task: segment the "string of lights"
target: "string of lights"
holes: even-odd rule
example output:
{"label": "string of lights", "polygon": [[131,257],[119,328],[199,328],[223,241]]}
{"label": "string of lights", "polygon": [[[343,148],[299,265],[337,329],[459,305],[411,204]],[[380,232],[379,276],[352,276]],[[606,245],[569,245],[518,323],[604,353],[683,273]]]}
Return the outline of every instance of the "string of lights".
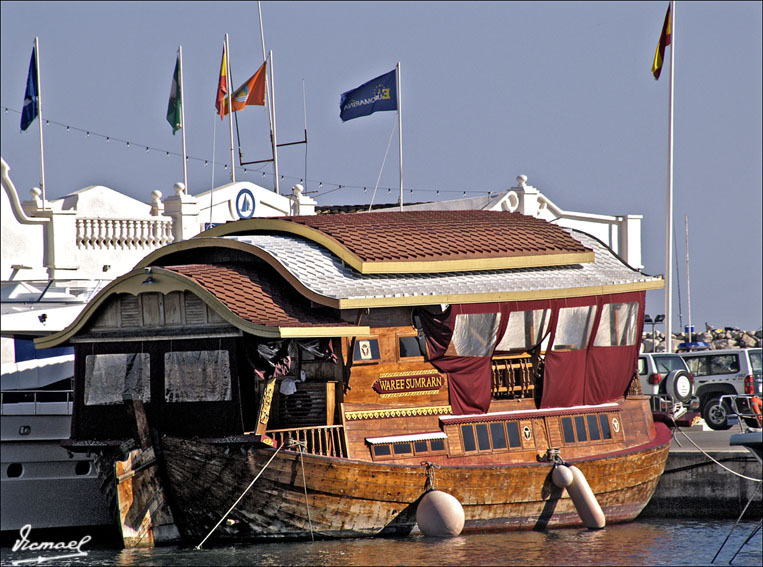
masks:
{"label": "string of lights", "polygon": [[[141,143],[132,142],[128,140],[87,129],[69,125],[49,119],[45,119],[45,127],[53,126],[65,128],[66,132],[77,132],[85,134],[87,138],[95,138],[102,139],[107,143],[117,143],[128,149],[144,149],[145,153],[155,152],[164,153],[166,157],[174,156],[181,157],[181,153]],[[317,190],[310,191],[306,193],[322,196],[341,190],[354,189],[358,190],[362,189],[365,194],[368,190],[368,186],[343,184],[308,179],[309,184],[318,186]],[[406,192],[412,195],[416,193],[434,193],[438,196],[442,194],[460,194],[465,197],[469,194],[493,196],[498,191],[490,190],[465,190],[414,188],[407,188]],[[236,166],[236,171],[245,174],[261,173],[262,176],[272,175],[272,169],[268,171],[269,163],[256,168]],[[186,155],[186,161],[199,163],[206,167],[213,162],[209,159]],[[287,180],[304,183],[304,179],[299,177],[287,175],[280,175],[281,182]],[[20,115],[21,111],[3,106],[4,115],[10,112]],[[379,187],[380,191],[386,189],[387,193],[397,192],[399,188],[387,187]],[[227,171],[230,164],[214,161],[215,166],[221,166]]]}

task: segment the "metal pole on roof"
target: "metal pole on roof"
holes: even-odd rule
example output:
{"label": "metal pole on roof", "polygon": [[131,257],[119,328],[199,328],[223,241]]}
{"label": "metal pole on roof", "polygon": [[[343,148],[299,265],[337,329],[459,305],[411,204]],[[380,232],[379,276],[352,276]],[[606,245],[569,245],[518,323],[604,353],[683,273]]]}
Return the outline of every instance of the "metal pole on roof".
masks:
{"label": "metal pole on roof", "polygon": [[231,77],[230,62],[230,54],[228,34],[225,34],[226,64],[227,64],[226,75],[228,94],[226,98],[229,122],[230,140],[231,171],[230,174],[231,179],[235,184],[235,158],[233,134],[233,123],[232,98],[233,94]]}
{"label": "metal pole on roof", "polygon": [[668,148],[668,181],[666,215],[666,239],[665,243],[666,249],[665,274],[665,316],[666,352],[672,352],[672,250],[673,228],[673,139],[674,73],[675,45],[676,41],[675,30],[675,1],[671,0],[670,33],[670,68]]}
{"label": "metal pole on roof", "polygon": [[402,112],[401,89],[401,66],[399,61],[396,66],[397,82],[396,80],[397,90],[397,104],[398,122],[399,144],[399,156],[400,178],[400,193],[399,202],[401,212],[403,209],[403,153],[402,130]]}

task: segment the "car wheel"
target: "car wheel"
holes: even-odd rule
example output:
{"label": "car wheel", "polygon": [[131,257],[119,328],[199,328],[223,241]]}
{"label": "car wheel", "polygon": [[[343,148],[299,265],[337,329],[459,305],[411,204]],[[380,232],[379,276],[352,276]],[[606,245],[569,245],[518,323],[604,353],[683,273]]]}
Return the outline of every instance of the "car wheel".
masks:
{"label": "car wheel", "polygon": [[703,418],[708,426],[714,430],[728,430],[731,426],[728,422],[729,407],[724,403],[721,402],[719,397],[715,397],[708,400],[704,406],[702,413]]}

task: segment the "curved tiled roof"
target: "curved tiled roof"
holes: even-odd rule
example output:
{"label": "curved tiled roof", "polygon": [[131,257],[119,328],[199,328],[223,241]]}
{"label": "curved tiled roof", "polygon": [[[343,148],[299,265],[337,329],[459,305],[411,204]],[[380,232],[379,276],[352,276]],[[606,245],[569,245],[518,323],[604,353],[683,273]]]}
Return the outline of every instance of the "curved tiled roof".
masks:
{"label": "curved tiled roof", "polygon": [[217,265],[193,264],[191,265],[167,266],[166,270],[174,272],[192,280],[213,295],[237,316],[253,324],[272,327],[341,327],[350,325],[329,313],[325,313],[326,309],[312,309],[306,299],[289,286],[284,286],[282,281],[268,266]]}
{"label": "curved tiled roof", "polygon": [[579,264],[593,261],[592,251],[570,236],[558,226],[530,216],[503,211],[466,210],[461,211],[439,210],[302,216],[262,219],[249,219],[221,225],[203,233],[201,237],[269,233],[282,233],[299,235],[325,247],[360,273],[427,273]]}
{"label": "curved tiled roof", "polygon": [[442,303],[470,303],[509,300],[539,299],[662,288],[662,279],[642,274],[623,263],[610,249],[594,238],[582,232],[574,231],[574,236],[581,244],[594,251],[596,262],[580,265],[480,271],[469,273],[401,274],[359,274],[325,249],[311,241],[290,235],[268,235],[230,236],[225,239],[253,247],[261,258],[271,258],[270,262],[302,293],[314,301],[341,308],[419,305]]}

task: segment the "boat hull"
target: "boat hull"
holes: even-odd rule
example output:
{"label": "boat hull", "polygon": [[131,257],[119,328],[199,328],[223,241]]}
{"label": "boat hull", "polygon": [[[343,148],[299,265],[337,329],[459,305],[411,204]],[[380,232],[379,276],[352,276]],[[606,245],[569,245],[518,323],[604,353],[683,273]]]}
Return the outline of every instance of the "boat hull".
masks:
{"label": "boat hull", "polygon": [[[275,449],[233,447],[165,436],[162,445],[172,511],[182,538],[189,543],[199,543],[225,517],[211,537],[217,540],[234,540],[282,538],[339,537],[410,534],[416,526],[416,506],[431,484],[426,465],[418,466],[373,463],[317,456],[283,450],[274,456]],[[551,484],[552,463],[544,462],[499,466],[447,466],[431,469],[435,488],[453,495],[463,506],[465,517],[464,532],[540,529],[584,525],[566,491]],[[583,472],[610,524],[634,520],[651,498],[664,468],[670,440],[668,429],[658,424],[656,439],[648,444],[626,451],[571,461]],[[227,512],[260,472],[258,480],[227,516]]]}

